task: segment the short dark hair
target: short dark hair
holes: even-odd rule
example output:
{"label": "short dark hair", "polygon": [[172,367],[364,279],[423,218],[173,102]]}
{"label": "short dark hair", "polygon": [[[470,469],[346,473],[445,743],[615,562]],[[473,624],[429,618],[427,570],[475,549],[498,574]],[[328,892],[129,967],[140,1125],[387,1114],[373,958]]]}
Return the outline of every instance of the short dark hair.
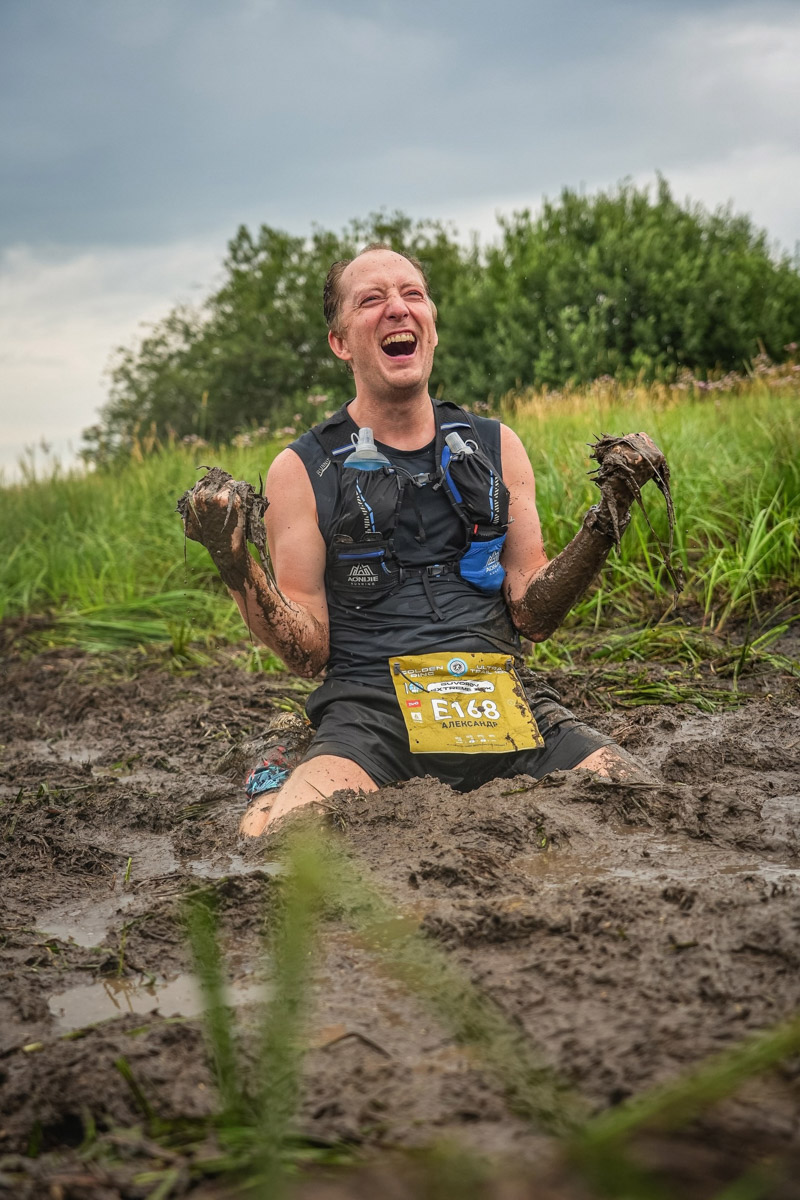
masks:
{"label": "short dark hair", "polygon": [[339,325],[341,301],[340,282],[345,269],[357,258],[368,252],[381,250],[396,253],[407,260],[419,273],[423,281],[426,294],[432,305],[434,318],[438,318],[436,307],[430,295],[428,280],[423,266],[416,257],[397,250],[390,245],[383,243],[370,243],[352,258],[335,261],[330,267],[323,289],[323,312],[328,329],[335,333],[339,333]]}

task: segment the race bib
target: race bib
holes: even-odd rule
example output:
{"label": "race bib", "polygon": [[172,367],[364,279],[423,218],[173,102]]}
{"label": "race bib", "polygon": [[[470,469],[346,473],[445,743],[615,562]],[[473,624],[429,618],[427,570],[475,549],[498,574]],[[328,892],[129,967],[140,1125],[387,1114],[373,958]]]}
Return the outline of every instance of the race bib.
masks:
{"label": "race bib", "polygon": [[443,652],[390,658],[389,665],[398,701],[408,732],[410,749],[414,753],[506,753],[543,747],[544,742],[510,658],[501,654]]}

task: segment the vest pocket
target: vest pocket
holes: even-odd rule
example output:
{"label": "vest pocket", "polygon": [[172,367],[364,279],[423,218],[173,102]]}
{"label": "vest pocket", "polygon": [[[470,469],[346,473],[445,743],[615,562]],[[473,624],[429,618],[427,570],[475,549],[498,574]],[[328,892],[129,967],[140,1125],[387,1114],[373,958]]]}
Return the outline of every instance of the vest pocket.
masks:
{"label": "vest pocket", "polygon": [[480,541],[482,530],[478,526],[476,539],[470,542],[458,565],[458,570],[461,577],[483,592],[494,593],[500,591],[505,575],[505,571],[499,560],[506,536],[505,532],[498,536],[490,536]]}
{"label": "vest pocket", "polygon": [[388,541],[375,534],[356,543],[347,537],[337,537],[330,548],[328,566],[328,583],[342,603],[359,605],[380,599],[396,588],[402,580],[402,572],[390,550]]}

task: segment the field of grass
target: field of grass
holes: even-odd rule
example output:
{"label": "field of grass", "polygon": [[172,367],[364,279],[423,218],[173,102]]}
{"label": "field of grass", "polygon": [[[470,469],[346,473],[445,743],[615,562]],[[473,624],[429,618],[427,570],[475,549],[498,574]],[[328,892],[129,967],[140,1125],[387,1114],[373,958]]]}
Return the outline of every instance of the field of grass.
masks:
{"label": "field of grass", "polygon": [[[705,393],[673,387],[633,388],[601,382],[574,393],[523,393],[507,398],[504,417],[521,435],[534,466],[547,548],[551,555],[568,542],[596,491],[590,479],[587,443],[600,434],[647,430],[665,451],[671,467],[676,515],[675,552],[687,575],[681,606],[701,615],[704,629],[720,632],[733,622],[777,620],[796,612],[800,588],[800,376],[784,370],[776,376]],[[0,490],[0,619],[38,619],[37,645],[77,644],[96,651],[162,641],[179,656],[189,649],[242,639],[242,624],[202,547],[184,541],[174,501],[196,479],[199,463],[217,464],[255,484],[283,443],[266,441],[248,446],[161,447],[108,471],[58,471]],[[638,510],[618,558],[613,555],[600,581],[571,615],[567,636],[542,648],[540,654],[562,656],[571,636],[616,625],[653,627],[671,607],[672,591],[654,535]],[[666,539],[665,501],[651,484],[644,493],[649,517],[659,538]],[[271,656],[262,653],[261,665],[272,665]]]}

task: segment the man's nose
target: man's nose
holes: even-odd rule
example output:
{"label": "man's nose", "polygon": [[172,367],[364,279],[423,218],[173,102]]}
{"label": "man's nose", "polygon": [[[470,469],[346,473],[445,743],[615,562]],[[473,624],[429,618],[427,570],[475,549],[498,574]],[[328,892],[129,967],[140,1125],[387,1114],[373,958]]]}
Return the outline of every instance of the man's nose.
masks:
{"label": "man's nose", "polygon": [[409,310],[405,300],[400,292],[396,290],[393,290],[388,293],[386,308],[387,315],[394,317],[401,317],[407,315]]}

